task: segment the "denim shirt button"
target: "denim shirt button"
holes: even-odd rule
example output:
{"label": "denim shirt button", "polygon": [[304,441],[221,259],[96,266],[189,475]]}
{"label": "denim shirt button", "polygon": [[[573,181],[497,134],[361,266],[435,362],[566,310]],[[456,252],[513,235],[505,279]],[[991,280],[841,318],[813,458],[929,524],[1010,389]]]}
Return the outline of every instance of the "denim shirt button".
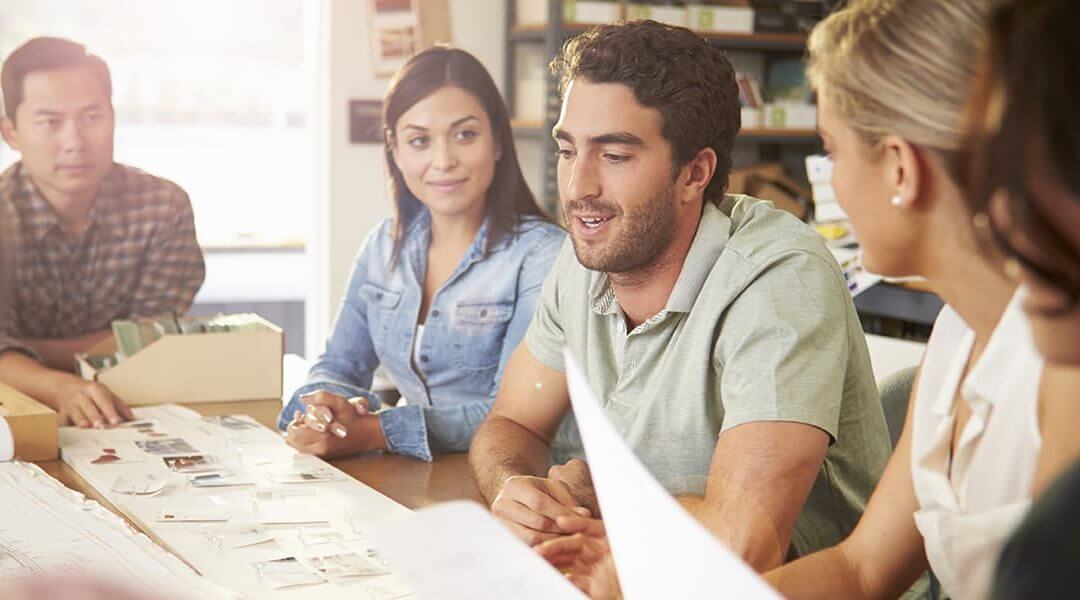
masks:
{"label": "denim shirt button", "polygon": [[425,355],[421,355],[420,360],[421,362],[426,363],[428,362],[428,357],[425,353]]}
{"label": "denim shirt button", "polygon": [[488,310],[486,309],[481,309],[479,313],[479,316],[482,318],[487,316],[488,314]]}
{"label": "denim shirt button", "polygon": [[378,300],[382,300],[383,298],[383,293],[381,292],[377,292],[375,295],[375,299]]}
{"label": "denim shirt button", "polygon": [[440,311],[438,309],[434,309],[433,311],[432,309],[431,316],[433,317],[437,317],[440,315]]}

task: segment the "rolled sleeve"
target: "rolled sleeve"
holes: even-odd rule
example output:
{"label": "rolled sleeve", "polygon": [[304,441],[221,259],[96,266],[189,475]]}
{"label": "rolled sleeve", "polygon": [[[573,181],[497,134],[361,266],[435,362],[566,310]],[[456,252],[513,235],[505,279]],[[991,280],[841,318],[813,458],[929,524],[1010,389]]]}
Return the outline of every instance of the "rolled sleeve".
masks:
{"label": "rolled sleeve", "polygon": [[562,352],[566,342],[565,334],[559,312],[560,278],[574,267],[576,260],[571,241],[567,239],[557,257],[544,282],[535,314],[524,336],[526,346],[535,358],[547,367],[560,372],[565,371]]}
{"label": "rolled sleeve", "polygon": [[41,358],[38,353],[29,346],[13,338],[0,335],[0,355],[9,351],[20,352],[41,363]]}
{"label": "rolled sleeve", "polygon": [[433,458],[428,439],[428,430],[423,407],[419,405],[407,405],[386,410],[379,415],[382,428],[387,441],[389,450],[394,453],[409,456],[430,462]]}
{"label": "rolled sleeve", "polygon": [[759,274],[732,303],[725,314],[723,333],[718,343],[715,358],[722,367],[721,396],[724,417],[721,432],[749,422],[776,421],[805,423],[825,431],[833,443],[837,438],[846,369],[842,366],[848,355],[847,304],[850,300],[840,275],[823,259],[815,254],[800,252],[783,257]]}

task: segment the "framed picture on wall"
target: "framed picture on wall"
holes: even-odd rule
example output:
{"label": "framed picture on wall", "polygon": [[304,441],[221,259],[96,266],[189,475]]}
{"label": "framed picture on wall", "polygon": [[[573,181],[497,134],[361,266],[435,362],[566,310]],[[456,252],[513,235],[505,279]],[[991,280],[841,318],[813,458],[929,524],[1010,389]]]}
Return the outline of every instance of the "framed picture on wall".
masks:
{"label": "framed picture on wall", "polygon": [[374,73],[380,76],[390,76],[415,53],[439,41],[450,42],[450,28],[448,4],[446,0],[367,0],[369,16],[369,32]]}

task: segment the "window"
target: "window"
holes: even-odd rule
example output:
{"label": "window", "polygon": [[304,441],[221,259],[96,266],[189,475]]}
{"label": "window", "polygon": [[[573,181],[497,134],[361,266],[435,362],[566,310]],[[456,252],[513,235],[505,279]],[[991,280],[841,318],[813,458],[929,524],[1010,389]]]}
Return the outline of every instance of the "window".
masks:
{"label": "window", "polygon": [[[4,57],[30,38],[41,35],[61,36],[82,43],[108,62],[112,73],[117,121],[115,159],[174,181],[187,190],[194,206],[198,235],[204,246],[284,246],[304,244],[309,235],[313,183],[309,137],[312,58],[306,55],[310,2],[303,0],[55,0],[3,0],[0,10],[0,53]],[[5,168],[19,157],[13,150],[0,143],[0,167]]]}

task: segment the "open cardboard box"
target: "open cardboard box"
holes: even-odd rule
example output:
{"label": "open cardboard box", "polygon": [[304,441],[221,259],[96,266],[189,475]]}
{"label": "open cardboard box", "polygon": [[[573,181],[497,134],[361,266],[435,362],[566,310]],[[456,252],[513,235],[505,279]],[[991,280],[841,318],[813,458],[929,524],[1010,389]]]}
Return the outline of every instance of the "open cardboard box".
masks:
{"label": "open cardboard box", "polygon": [[87,356],[111,355],[117,351],[115,339],[111,336],[76,357],[78,371],[84,379],[97,381],[107,387],[128,405],[136,406],[169,403],[187,404],[257,400],[280,399],[282,392],[282,364],[284,337],[282,329],[260,317],[261,330],[186,334],[166,334],[115,366],[99,371],[87,360]]}
{"label": "open cardboard box", "polygon": [[56,460],[58,456],[58,417],[55,411],[12,388],[0,383],[0,413],[11,429],[15,441],[14,454],[15,459],[34,462]]}

